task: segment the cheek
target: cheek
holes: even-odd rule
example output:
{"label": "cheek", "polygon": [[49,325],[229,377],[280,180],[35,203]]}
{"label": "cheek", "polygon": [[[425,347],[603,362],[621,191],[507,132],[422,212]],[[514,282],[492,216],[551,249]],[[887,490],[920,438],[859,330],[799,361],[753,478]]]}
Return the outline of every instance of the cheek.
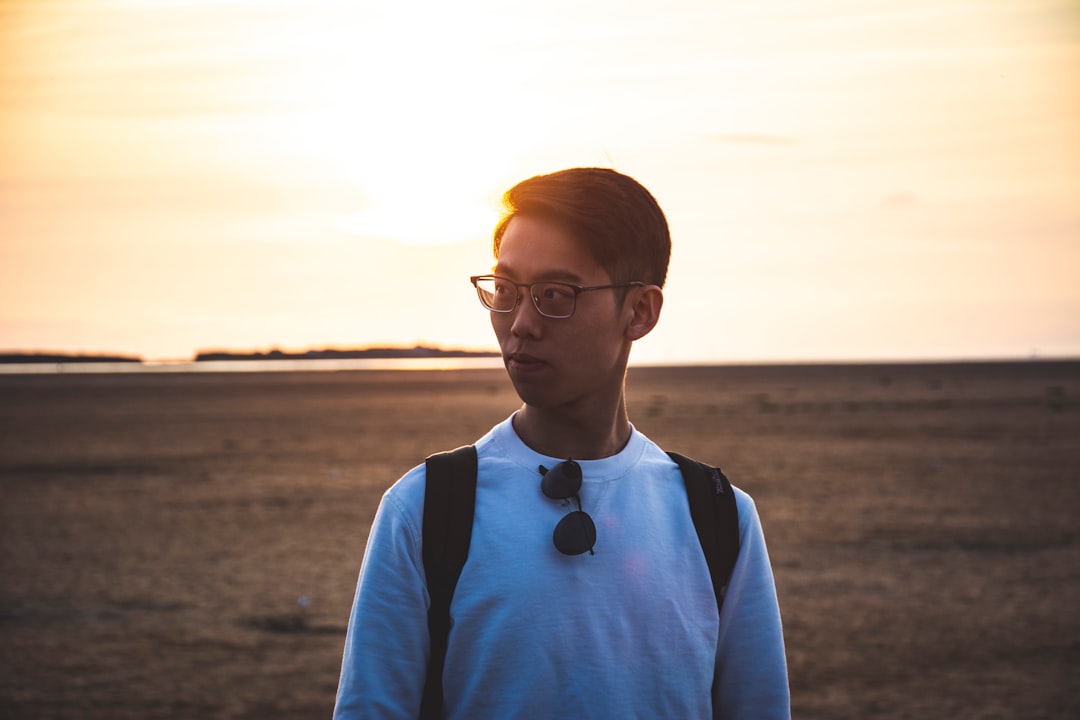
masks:
{"label": "cheek", "polygon": [[503,314],[491,312],[489,319],[496,338],[500,343],[510,335],[510,321],[507,314]]}
{"label": "cheek", "polygon": [[[624,340],[612,325],[596,326],[588,333],[581,338],[581,344],[583,351],[587,352],[591,355],[596,366],[609,369],[616,367],[623,353],[625,345]],[[583,350],[587,346],[587,351]]]}

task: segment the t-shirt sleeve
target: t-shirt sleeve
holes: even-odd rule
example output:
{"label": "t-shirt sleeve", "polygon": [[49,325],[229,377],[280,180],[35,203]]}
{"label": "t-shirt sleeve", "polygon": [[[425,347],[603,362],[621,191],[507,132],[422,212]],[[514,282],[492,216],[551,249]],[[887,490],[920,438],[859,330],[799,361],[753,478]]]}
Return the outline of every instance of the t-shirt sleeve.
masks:
{"label": "t-shirt sleeve", "polygon": [[760,520],[752,497],[736,488],[740,524],[740,552],[732,573],[721,611],[716,676],[714,687],[714,717],[718,720],[790,718],[790,698],[785,651],[779,607],[774,580]]}
{"label": "t-shirt sleeve", "polygon": [[428,598],[422,560],[420,519],[422,515],[423,473],[421,469],[412,471],[384,495],[374,520],[364,554],[347,632],[334,715],[335,720],[350,718],[416,719],[419,715],[429,649],[427,618]]}

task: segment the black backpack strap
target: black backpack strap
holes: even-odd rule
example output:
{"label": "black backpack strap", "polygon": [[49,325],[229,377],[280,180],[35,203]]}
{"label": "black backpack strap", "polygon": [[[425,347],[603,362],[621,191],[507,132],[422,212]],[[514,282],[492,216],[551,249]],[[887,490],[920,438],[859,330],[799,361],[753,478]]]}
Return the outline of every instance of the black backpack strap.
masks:
{"label": "black backpack strap", "polygon": [[478,464],[476,448],[470,445],[429,457],[426,461],[426,479],[423,527],[422,553],[430,601],[428,620],[430,640],[430,656],[421,707],[421,719],[441,718],[443,701],[442,680],[450,626],[450,602],[469,550],[474,512]]}
{"label": "black backpack strap", "polygon": [[718,468],[709,466],[676,453],[668,452],[669,456],[678,464],[686,486],[692,519],[709,567],[718,607],[722,606],[724,593],[739,552],[740,538],[735,494],[727,478]]}

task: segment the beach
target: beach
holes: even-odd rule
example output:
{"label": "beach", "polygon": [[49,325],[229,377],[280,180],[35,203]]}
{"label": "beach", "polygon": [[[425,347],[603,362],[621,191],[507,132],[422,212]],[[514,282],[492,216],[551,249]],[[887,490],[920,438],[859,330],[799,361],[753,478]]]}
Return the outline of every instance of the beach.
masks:
{"label": "beach", "polygon": [[[502,370],[470,369],[441,371],[0,375],[0,718],[329,718],[332,709],[346,624],[369,525],[384,489],[427,455],[472,442],[520,405]],[[722,466],[733,483],[754,496],[765,529],[784,618],[794,718],[1076,718],[1080,713],[1076,684],[1080,655],[1080,362],[1030,362],[631,368],[628,389],[631,420],[662,447]]]}

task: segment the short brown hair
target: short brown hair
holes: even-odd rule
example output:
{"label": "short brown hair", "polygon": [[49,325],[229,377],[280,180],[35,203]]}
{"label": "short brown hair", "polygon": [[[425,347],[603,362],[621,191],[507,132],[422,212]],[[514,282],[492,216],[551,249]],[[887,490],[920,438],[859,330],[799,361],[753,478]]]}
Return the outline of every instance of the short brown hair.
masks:
{"label": "short brown hair", "polygon": [[494,256],[498,258],[502,237],[511,220],[518,215],[551,221],[560,226],[576,240],[585,244],[599,265],[607,271],[614,283],[638,281],[664,287],[670,255],[670,234],[666,218],[654,197],[637,181],[613,170],[602,168],[574,168],[530,178],[519,183],[505,193],[503,203],[506,211],[494,232]]}

